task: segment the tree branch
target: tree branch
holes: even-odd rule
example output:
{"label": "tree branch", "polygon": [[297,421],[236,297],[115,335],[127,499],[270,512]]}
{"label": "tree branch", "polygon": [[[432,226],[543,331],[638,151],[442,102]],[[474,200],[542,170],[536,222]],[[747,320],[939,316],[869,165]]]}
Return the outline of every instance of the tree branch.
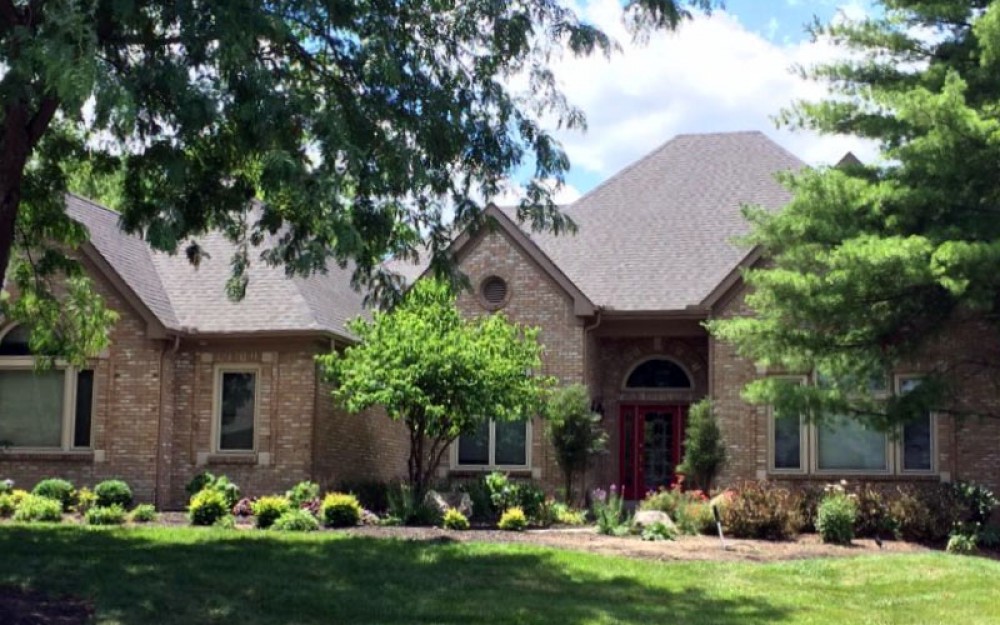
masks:
{"label": "tree branch", "polygon": [[51,96],[47,96],[42,99],[38,110],[28,123],[27,130],[29,144],[32,148],[46,131],[59,106],[59,100]]}

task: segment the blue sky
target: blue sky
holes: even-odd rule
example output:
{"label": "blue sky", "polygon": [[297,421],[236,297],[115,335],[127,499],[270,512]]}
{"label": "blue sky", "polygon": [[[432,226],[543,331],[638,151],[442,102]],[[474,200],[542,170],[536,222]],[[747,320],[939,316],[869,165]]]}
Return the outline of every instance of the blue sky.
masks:
{"label": "blue sky", "polygon": [[[856,19],[872,12],[870,0],[726,0],[726,9],[683,23],[678,33],[655,33],[645,45],[634,44],[621,23],[621,0],[581,0],[584,17],[610,33],[624,48],[609,61],[599,57],[562,59],[552,69],[569,100],[583,110],[589,122],[587,132],[557,132],[573,164],[565,187],[557,196],[557,201],[569,202],[679,133],[760,130],[810,164],[834,163],[850,150],[865,160],[875,158],[875,147],[852,137],[823,137],[776,127],[774,116],[798,99],[813,100],[826,96],[825,86],[801,80],[790,70],[794,64],[811,65],[835,59],[843,53],[828,42],[811,42],[804,28],[816,16],[826,22],[841,12]],[[496,198],[501,202],[516,200],[516,196]]]}

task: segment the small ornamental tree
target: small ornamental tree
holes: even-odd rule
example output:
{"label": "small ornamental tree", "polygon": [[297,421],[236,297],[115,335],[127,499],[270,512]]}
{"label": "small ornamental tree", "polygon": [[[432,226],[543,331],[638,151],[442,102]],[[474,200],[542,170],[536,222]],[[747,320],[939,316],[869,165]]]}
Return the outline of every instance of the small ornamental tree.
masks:
{"label": "small ornamental tree", "polygon": [[696,486],[707,493],[711,488],[714,479],[725,460],[725,447],[720,430],[715,418],[711,402],[706,399],[692,405],[689,412],[684,445],[685,450],[682,462],[677,468],[677,472],[690,477]]}
{"label": "small ornamental tree", "polygon": [[452,288],[442,281],[427,279],[419,281],[390,312],[376,312],[372,321],[356,320],[348,326],[360,341],[340,353],[335,352],[318,359],[335,385],[334,397],[350,411],[356,413],[375,406],[383,406],[390,418],[403,422],[411,434],[407,476],[412,489],[422,497],[445,451],[461,434],[472,434],[484,420],[513,421],[538,413],[549,378],[532,374],[541,368],[538,329],[522,327],[497,314],[476,319],[464,319],[457,309]]}
{"label": "small ornamental tree", "polygon": [[556,452],[556,459],[563,473],[565,481],[565,497],[568,502],[573,501],[572,492],[573,477],[578,473],[583,474],[594,455],[605,452],[607,448],[607,433],[600,423],[600,415],[590,409],[589,393],[584,385],[574,384],[555,391],[547,401],[546,412],[547,422],[546,426],[547,434]]}

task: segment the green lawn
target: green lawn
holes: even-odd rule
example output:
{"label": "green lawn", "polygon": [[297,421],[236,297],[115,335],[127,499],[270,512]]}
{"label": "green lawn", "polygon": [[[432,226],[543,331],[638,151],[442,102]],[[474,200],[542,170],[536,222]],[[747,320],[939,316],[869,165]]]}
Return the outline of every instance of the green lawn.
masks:
{"label": "green lawn", "polygon": [[770,623],[862,624],[999,623],[1000,605],[994,594],[1000,580],[1000,562],[935,553],[760,564],[702,563],[658,563],[528,547],[465,543],[433,544],[343,537],[334,533],[286,535],[186,528],[105,530],[82,527],[23,527],[0,525],[0,584],[22,584],[53,593],[69,593],[94,600],[98,623],[147,624],[236,623],[240,625],[360,623],[629,623],[747,625]]}

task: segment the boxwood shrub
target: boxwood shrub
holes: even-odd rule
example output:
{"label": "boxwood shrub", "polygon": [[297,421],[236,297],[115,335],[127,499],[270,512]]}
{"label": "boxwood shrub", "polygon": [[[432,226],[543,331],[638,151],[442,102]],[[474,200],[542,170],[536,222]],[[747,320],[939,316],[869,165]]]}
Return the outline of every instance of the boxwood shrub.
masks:
{"label": "boxwood shrub", "polygon": [[351,527],[359,524],[362,513],[362,509],[357,499],[354,495],[342,493],[328,493],[322,502],[320,510],[320,516],[324,524],[329,527]]}
{"label": "boxwood shrub", "polygon": [[74,487],[72,483],[66,480],[57,478],[49,478],[41,481],[32,489],[32,494],[54,500],[59,501],[63,510],[69,510],[74,502]]}
{"label": "boxwood shrub", "polygon": [[102,481],[94,487],[94,493],[97,499],[96,504],[100,507],[110,507],[114,505],[118,505],[124,509],[128,508],[132,504],[133,494],[131,489],[125,481],[115,479]]}

